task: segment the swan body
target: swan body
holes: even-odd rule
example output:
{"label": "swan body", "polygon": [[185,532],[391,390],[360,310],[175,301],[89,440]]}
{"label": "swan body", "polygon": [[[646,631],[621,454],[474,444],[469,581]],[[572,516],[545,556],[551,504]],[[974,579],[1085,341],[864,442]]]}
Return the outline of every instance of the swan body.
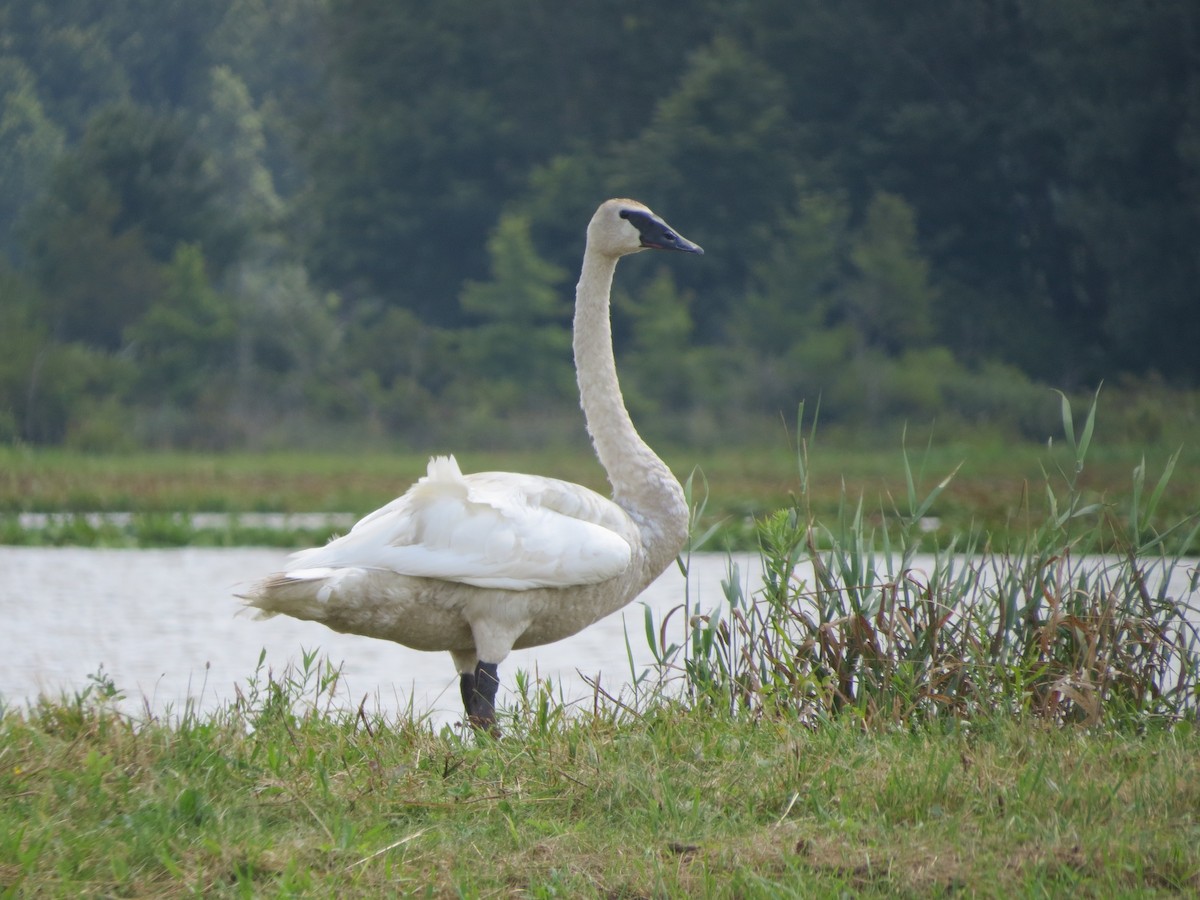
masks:
{"label": "swan body", "polygon": [[399,498],[363,518],[345,535],[323,546],[295,553],[284,570],[255,584],[243,598],[264,615],[282,614],[323,623],[334,630],[393,641],[420,650],[449,650],[460,675],[460,687],[469,722],[492,729],[498,667],[511,650],[553,642],[571,635],[630,602],[671,563],[685,542],[688,514],[682,489],[667,467],[637,435],[621,398],[612,348],[608,300],[617,259],[646,248],[703,253],[643,205],[632,200],[609,200],[600,206],[590,223],[576,300],[574,350],[581,403],[596,453],[613,487],[612,501],[583,486],[547,477],[497,472],[463,474],[452,456],[431,458],[426,474]]}

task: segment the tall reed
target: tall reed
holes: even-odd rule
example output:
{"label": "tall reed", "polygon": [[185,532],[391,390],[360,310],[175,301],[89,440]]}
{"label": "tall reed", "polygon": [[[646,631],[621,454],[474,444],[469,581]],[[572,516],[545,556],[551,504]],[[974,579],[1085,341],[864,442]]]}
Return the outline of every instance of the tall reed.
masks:
{"label": "tall reed", "polygon": [[[1095,398],[1078,434],[1069,401],[1063,396],[1061,413],[1070,463],[1052,474],[1044,471],[1044,507],[1036,510],[1028,491],[1022,499],[1022,530],[1004,543],[1011,551],[995,553],[987,536],[950,537],[928,552],[922,526],[955,473],[951,471],[924,495],[905,449],[906,497],[887,499],[868,515],[863,498],[843,494],[832,523],[817,522],[810,505],[809,447],[815,438],[815,423],[798,444],[799,489],[791,505],[757,523],[764,587],[748,597],[733,563],[717,609],[698,610],[690,598],[658,624],[647,614],[646,633],[661,681],[681,680],[687,698],[738,715],[791,714],[807,720],[852,714],[875,724],[970,718],[982,713],[1030,714],[1057,721],[1128,725],[1196,718],[1200,703],[1200,610],[1197,605],[1198,568],[1183,555],[1197,549],[1200,510],[1165,528],[1154,527],[1156,507],[1168,489],[1177,452],[1148,492],[1145,460],[1133,472],[1132,502],[1125,512],[1087,498],[1079,481],[1091,445],[1097,407]],[[677,613],[686,618],[686,638],[676,645],[667,641]]]}

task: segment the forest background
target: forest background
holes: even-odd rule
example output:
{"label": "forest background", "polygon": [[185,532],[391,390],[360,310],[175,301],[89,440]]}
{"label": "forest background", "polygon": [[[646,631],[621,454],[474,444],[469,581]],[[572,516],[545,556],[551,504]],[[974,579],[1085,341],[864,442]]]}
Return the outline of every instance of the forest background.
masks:
{"label": "forest background", "polygon": [[635,419],[652,440],[699,446],[755,441],[819,397],[822,422],[862,432],[936,419],[941,429],[1041,440],[1058,430],[1058,390],[1088,395],[1104,381],[1112,430],[1151,443],[1200,424],[1200,10],[1187,0],[920,0],[765,0],[648,4],[617,0],[416,3],[400,0],[5,0],[0,22],[0,441],[91,449],[332,447],[362,441],[426,450],[453,442],[506,449],[583,442],[570,359],[571,297],[587,220],[599,201],[615,194],[643,199],[708,252],[688,263],[644,253],[621,268],[614,313],[622,382]]}

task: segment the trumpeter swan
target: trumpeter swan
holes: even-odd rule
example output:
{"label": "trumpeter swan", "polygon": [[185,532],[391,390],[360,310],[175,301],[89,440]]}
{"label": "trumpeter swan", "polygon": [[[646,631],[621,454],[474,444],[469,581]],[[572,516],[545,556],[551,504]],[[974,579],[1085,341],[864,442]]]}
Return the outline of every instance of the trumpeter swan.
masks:
{"label": "trumpeter swan", "polygon": [[264,615],[282,614],[322,623],[337,631],[384,639],[422,650],[449,650],[456,666],[468,722],[494,731],[498,666],[513,649],[550,643],[571,635],[630,602],[671,563],[685,542],[688,514],[680,483],[637,433],[624,406],[614,362],[609,311],[611,284],[618,258],[647,248],[703,253],[641,203],[615,198],[601,205],[590,222],[576,297],[573,346],[581,403],[594,448],[614,490],[611,501],[582,486],[547,477],[494,472],[463,475],[453,457],[433,457],[426,473],[405,494],[362,519],[345,535],[323,546],[294,553],[285,570],[255,584],[243,598]]}

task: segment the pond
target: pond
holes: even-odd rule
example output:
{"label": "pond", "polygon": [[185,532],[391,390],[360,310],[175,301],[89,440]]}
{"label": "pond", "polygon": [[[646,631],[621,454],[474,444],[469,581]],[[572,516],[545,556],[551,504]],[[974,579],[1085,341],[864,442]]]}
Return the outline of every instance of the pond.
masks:
{"label": "pond", "polygon": [[[254,672],[264,649],[266,666],[279,673],[290,663],[299,665],[304,650],[316,650],[343,669],[337,704],[354,709],[367,697],[367,709],[390,714],[409,709],[429,712],[436,723],[456,721],[461,711],[457,677],[448,654],[415,651],[390,642],[335,633],[321,625],[282,617],[259,621],[233,596],[239,588],[284,566],[286,551],[251,548],[194,548],[151,550],[0,547],[0,569],[6,574],[0,590],[0,697],[8,704],[82,690],[100,667],[128,697],[122,707],[132,713],[180,711],[189,697],[202,710],[217,709],[233,699]],[[643,602],[651,606],[657,620],[685,599],[685,579],[674,565],[632,604],[563,642],[513,652],[501,667],[502,688],[510,691],[517,669],[559,682],[569,700],[592,696],[580,675],[601,676],[603,686],[615,694],[632,679],[625,630],[638,674],[653,661],[644,634]],[[705,610],[718,604],[730,560],[723,554],[702,554],[694,560],[689,591]],[[736,556],[745,590],[757,588],[758,559],[746,554]],[[678,615],[671,624],[675,642],[682,638],[683,620]]]}
{"label": "pond", "polygon": [[[391,716],[409,710],[429,714],[435,725],[458,721],[461,709],[456,676],[448,654],[418,652],[389,642],[335,633],[318,624],[281,617],[257,621],[234,596],[237,590],[284,565],[287,554],[280,550],[195,548],[152,550],[0,547],[0,566],[5,575],[0,591],[0,697],[6,705],[83,690],[100,667],[127,696],[121,708],[133,714],[181,712],[189,699],[201,712],[223,707],[244,690],[265,651],[265,666],[277,674],[301,661],[304,650],[318,652],[343,670],[334,706],[356,710],[365,697],[367,711]],[[590,702],[592,691],[582,678],[599,676],[606,691],[616,695],[653,662],[646,640],[642,604],[648,605],[658,623],[687,596],[705,612],[723,602],[722,582],[733,563],[746,596],[761,586],[760,561],[754,554],[698,554],[687,581],[673,565],[632,604],[569,639],[554,644],[513,652],[501,667],[501,705],[510,703],[517,670],[552,679],[568,701]],[[1167,593],[1191,605],[1194,623],[1198,599],[1188,579],[1197,564],[1193,561],[1173,569]],[[682,643],[686,621],[677,613],[670,622],[668,641]],[[916,567],[928,571],[931,558],[917,557]],[[795,573],[811,584],[811,567]]]}

